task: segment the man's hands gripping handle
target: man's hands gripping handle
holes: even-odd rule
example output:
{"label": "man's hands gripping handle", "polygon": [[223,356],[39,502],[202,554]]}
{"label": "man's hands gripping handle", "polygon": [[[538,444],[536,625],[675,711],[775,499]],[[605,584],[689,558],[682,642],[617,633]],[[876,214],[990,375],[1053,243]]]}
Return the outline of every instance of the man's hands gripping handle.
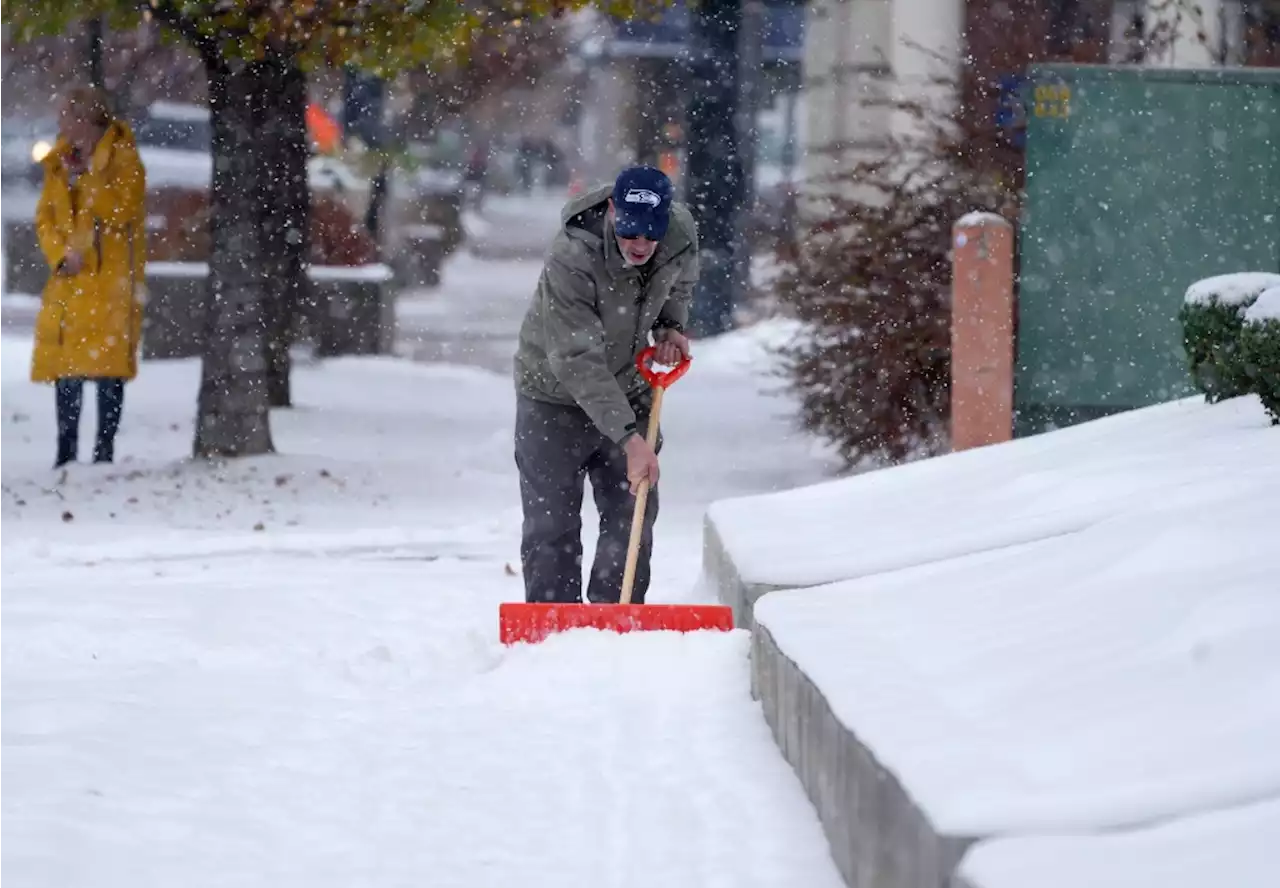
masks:
{"label": "man's hands gripping handle", "polygon": [[627,464],[627,473],[630,489],[633,495],[638,493],[643,484],[656,485],[659,475],[659,465],[655,450],[642,435],[637,432],[630,435],[624,442],[623,446]]}
{"label": "man's hands gripping handle", "polygon": [[623,447],[627,461],[627,474],[632,494],[638,494],[642,487],[657,484],[660,473],[656,447],[659,425],[659,419],[664,390],[688,372],[691,362],[686,342],[680,359],[672,369],[664,372],[656,371],[649,365],[650,361],[656,361],[660,353],[669,356],[671,351],[662,347],[673,343],[665,342],[646,348],[637,356],[636,365],[640,373],[655,390],[649,417],[647,436],[641,437],[637,432],[624,440]]}
{"label": "man's hands gripping handle", "polygon": [[[666,326],[655,329],[655,342],[653,358],[653,363],[665,366],[676,367],[691,358],[690,342],[681,329],[673,326]],[[645,372],[642,366],[641,373]]]}

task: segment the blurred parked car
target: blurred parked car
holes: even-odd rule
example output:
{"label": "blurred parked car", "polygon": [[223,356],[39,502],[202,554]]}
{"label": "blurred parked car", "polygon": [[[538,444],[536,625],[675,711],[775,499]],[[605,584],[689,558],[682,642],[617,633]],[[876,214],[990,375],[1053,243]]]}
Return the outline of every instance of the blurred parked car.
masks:
{"label": "blurred parked car", "polygon": [[3,226],[5,292],[37,294],[43,290],[48,270],[38,246],[34,225],[34,214],[43,180],[43,171],[39,161],[52,146],[56,137],[57,119],[51,116],[36,118],[5,117],[0,125],[0,140],[4,144],[0,171],[0,222]]}
{"label": "blurred parked car", "polygon": [[408,287],[433,287],[439,284],[444,262],[464,241],[463,210],[465,187],[465,156],[462,143],[451,131],[443,130],[430,142],[411,142],[404,147],[389,183],[388,224],[383,236],[384,248],[398,284]]}
{"label": "blurred parked car", "polygon": [[[201,106],[157,101],[130,121],[147,174],[149,187],[155,190],[170,188],[202,190],[209,188],[212,172],[212,127],[208,110]],[[331,193],[337,195],[357,217],[362,215],[369,184],[338,158],[313,154],[308,161],[309,184],[313,193]]]}
{"label": "blurred parked car", "polygon": [[3,123],[3,164],[2,168],[3,184],[6,191],[11,187],[28,186],[40,189],[42,176],[39,160],[51,148],[57,132],[57,119],[51,116],[37,118],[4,118]]}

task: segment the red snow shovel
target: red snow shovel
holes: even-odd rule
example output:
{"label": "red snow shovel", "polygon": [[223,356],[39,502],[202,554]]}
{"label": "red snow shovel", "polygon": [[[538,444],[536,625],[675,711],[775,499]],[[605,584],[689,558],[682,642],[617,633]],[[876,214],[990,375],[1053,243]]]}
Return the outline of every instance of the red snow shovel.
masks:
{"label": "red snow shovel", "polygon": [[[634,631],[667,631],[730,630],[734,629],[731,607],[719,605],[631,604],[631,599],[643,527],[642,522],[650,486],[645,480],[637,491],[620,599],[618,604],[509,602],[499,605],[500,639],[506,646],[517,642],[538,643],[554,633],[580,628],[591,628],[622,633]],[[687,372],[691,362],[687,358],[669,372],[655,372],[648,364],[656,350],[649,346],[636,357],[637,369],[654,389],[646,439],[651,447],[656,447],[660,413],[664,390]]]}

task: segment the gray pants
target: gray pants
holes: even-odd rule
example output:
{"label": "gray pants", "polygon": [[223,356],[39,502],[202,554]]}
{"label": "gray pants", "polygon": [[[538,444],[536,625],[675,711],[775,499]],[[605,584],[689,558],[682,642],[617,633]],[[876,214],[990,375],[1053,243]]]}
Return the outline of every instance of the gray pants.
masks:
{"label": "gray pants", "polygon": [[[521,551],[526,602],[580,602],[582,598],[582,510],[585,480],[589,478],[600,519],[598,544],[587,587],[587,599],[594,604],[619,601],[635,503],[627,481],[625,451],[601,433],[581,408],[537,401],[518,395],[515,434],[515,459],[519,472],[523,512]],[[642,604],[649,584],[653,528],[658,512],[658,493],[656,484],[648,495],[631,602]],[[639,430],[645,434],[649,417],[648,404],[636,403]],[[660,433],[655,450],[661,451],[662,439]]]}

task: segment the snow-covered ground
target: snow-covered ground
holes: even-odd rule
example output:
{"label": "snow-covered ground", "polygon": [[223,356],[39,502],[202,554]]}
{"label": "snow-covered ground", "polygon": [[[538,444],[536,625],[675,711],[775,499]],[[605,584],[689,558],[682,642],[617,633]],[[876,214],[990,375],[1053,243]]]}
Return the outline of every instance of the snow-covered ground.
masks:
{"label": "snow-covered ground", "polygon": [[541,270],[541,263],[524,260],[486,260],[460,250],[444,265],[439,288],[407,291],[397,299],[395,307],[397,326],[396,349],[399,354],[422,361],[470,364],[505,374],[511,367],[514,331],[518,330],[528,297],[534,293]]}
{"label": "snow-covered ground", "polygon": [[[1280,797],[1280,582],[1271,553],[1280,531],[1280,427],[1271,426],[1256,396],[1210,405],[1195,397],[1039,436],[792,491],[716,503],[711,510],[727,549],[747,581],[814,587],[769,593],[756,604],[755,617],[821,691],[837,716],[899,781],[937,829],[949,835],[1010,837],[973,855],[973,876],[985,888],[1033,885],[1203,885],[1193,875],[1171,876],[1216,868],[1214,884],[1253,885],[1275,874],[1276,807],[1229,815],[1233,808]],[[1271,829],[1270,864],[1261,871],[1258,831]],[[1114,860],[1125,868],[1094,878]]]}
{"label": "snow-covered ground", "polygon": [[[387,359],[343,359],[295,368],[295,408],[272,416],[278,454],[215,467],[188,460],[198,368],[194,361],[148,362],[128,389],[115,466],[52,470],[53,393],[27,382],[30,340],[7,335],[0,342],[3,389],[3,877],[23,886],[272,885],[838,886],[839,881],[814,814],[749,695],[745,633],[687,636],[575,633],[526,650],[497,644],[497,603],[521,598],[518,553],[520,515],[511,446],[513,399],[508,369]],[[810,483],[834,466],[827,453],[794,430],[788,402],[772,394],[754,333],[697,346],[694,368],[666,398],[663,497],[655,550],[653,601],[700,600],[700,521],[708,503],[724,496]],[[477,310],[467,297],[523,302],[525,277],[509,267],[511,286],[440,296]],[[89,451],[95,418],[92,388],[87,393],[81,449]],[[588,559],[594,514],[588,494],[584,514]],[[494,304],[491,316],[518,319],[520,311]],[[445,310],[439,323],[467,326]]]}
{"label": "snow-covered ground", "polygon": [[526,193],[502,194],[492,193],[485,195],[478,210],[470,205],[463,211],[462,220],[467,236],[465,251],[482,258],[528,258],[542,256],[559,225],[562,207],[571,197],[565,188],[547,188]]}

